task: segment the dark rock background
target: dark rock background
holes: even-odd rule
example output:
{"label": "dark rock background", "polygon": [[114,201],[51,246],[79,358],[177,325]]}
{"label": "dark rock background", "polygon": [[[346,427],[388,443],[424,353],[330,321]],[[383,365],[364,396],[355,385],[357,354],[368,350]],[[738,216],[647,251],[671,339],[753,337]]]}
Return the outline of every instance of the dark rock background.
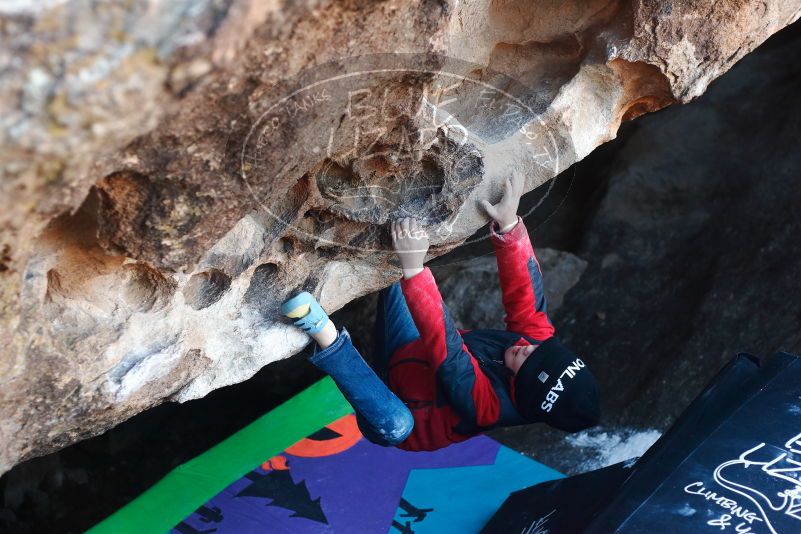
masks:
{"label": "dark rock background", "polygon": [[[585,469],[609,456],[593,444],[614,442],[599,437],[626,436],[649,429],[664,430],[729,358],[741,350],[764,356],[778,349],[801,353],[801,212],[801,158],[798,151],[801,128],[801,31],[795,26],[777,35],[712,85],[708,93],[689,105],[671,108],[628,124],[616,139],[561,175],[543,203],[525,220],[536,246],[569,251],[588,262],[588,267],[553,317],[559,335],[588,361],[603,385],[604,418],[601,428],[578,439],[532,425],[493,432],[494,437],[565,472]],[[136,496],[177,465],[202,452],[320,377],[301,355],[267,367],[248,382],[216,391],[201,400],[161,406],[131,419],[103,435],[17,466],[0,480],[0,530],[18,532],[76,532],[89,527]],[[368,352],[375,295],[353,302],[335,314],[336,323],[348,326],[361,350]],[[491,252],[485,239],[432,262],[438,270],[459,277],[458,263]],[[544,197],[548,184],[524,200],[531,207]]]}

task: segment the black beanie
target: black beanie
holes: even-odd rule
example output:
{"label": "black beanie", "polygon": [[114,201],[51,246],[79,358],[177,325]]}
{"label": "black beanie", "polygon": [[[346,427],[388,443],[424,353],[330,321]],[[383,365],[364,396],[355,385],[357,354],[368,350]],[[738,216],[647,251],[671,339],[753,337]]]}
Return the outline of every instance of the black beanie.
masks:
{"label": "black beanie", "polygon": [[544,422],[555,428],[570,432],[576,432],[597,424],[600,416],[598,387],[597,382],[584,363],[577,355],[562,345],[555,337],[551,337],[539,346],[526,360],[518,371],[514,383],[514,398],[519,412],[528,422]]}

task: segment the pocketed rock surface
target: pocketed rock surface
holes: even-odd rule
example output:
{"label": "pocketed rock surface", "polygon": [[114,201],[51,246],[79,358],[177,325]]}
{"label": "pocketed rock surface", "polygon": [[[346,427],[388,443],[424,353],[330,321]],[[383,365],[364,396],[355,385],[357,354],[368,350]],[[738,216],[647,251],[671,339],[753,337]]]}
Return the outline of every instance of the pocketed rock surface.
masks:
{"label": "pocketed rock surface", "polygon": [[801,2],[729,0],[714,3],[590,1],[586,2],[310,1],[290,3],[230,0],[104,2],[51,0],[0,6],[0,296],[0,474],[21,461],[97,434],[143,410],[169,400],[189,400],[251,376],[264,365],[298,352],[307,341],[278,318],[278,303],[299,290],[308,289],[331,311],[394,280],[399,275],[383,225],[402,214],[421,217],[433,232],[432,258],[454,248],[486,222],[475,200],[500,198],[503,180],[514,170],[525,172],[529,191],[615,136],[621,122],[668,105],[692,100],[743,56],[800,15]]}

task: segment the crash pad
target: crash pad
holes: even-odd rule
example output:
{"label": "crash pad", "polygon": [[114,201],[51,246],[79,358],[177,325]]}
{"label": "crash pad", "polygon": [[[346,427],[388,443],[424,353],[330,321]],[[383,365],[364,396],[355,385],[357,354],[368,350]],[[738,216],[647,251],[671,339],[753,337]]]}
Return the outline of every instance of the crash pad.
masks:
{"label": "crash pad", "polygon": [[135,532],[170,531],[183,534],[200,532],[237,533],[403,532],[408,534],[447,531],[446,525],[460,532],[478,532],[510,492],[563,475],[506,447],[483,435],[434,452],[412,452],[372,444],[361,435],[350,407],[329,378],[323,380],[205,453],[176,469],[143,495],[95,527],[94,532]]}

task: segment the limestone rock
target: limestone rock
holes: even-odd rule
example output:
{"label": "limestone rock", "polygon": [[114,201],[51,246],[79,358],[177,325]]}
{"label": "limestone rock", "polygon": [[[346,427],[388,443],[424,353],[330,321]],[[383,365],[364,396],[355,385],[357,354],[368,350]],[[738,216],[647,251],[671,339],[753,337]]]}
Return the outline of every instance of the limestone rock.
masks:
{"label": "limestone rock", "polygon": [[291,293],[308,288],[329,311],[381,287],[398,275],[382,224],[402,214],[423,218],[433,234],[432,257],[451,250],[486,222],[475,200],[500,196],[502,179],[514,168],[526,172],[529,191],[615,135],[621,121],[696,96],[743,55],[799,16],[799,1],[724,0],[720,2],[594,1],[325,1],[193,0],[189,2],[52,0],[0,4],[0,155],[2,206],[0,216],[0,473],[17,462],[97,433],[159,402],[197,398],[216,388],[244,380],[265,364],[298,352],[307,340],[280,320],[276,307]]}
{"label": "limestone rock", "polygon": [[207,271],[202,271],[192,275],[183,289],[186,301],[193,309],[198,310],[208,307],[218,301],[229,287],[231,282],[231,278],[223,272],[218,269],[211,269]]}

